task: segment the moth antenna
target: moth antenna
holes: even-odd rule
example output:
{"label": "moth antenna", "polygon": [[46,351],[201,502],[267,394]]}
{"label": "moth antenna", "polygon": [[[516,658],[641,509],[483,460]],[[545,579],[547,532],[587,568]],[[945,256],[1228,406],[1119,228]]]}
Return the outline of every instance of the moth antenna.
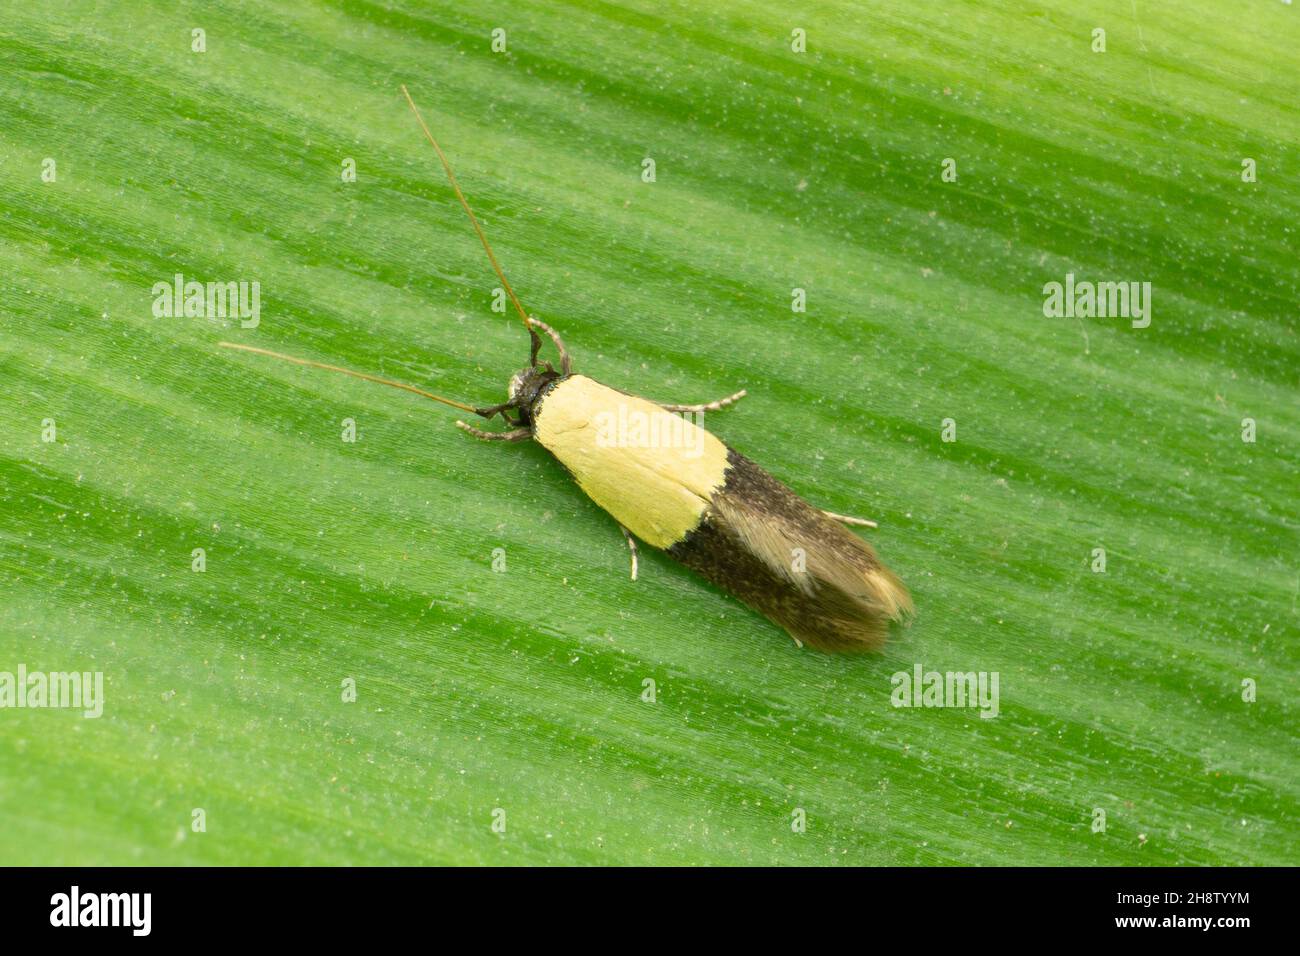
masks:
{"label": "moth antenna", "polygon": [[408,384],[395,381],[337,366],[276,352],[258,347],[222,341],[217,344],[221,347],[249,352],[301,365],[340,373],[361,379],[408,391],[421,396],[459,409],[481,415],[481,411],[472,406],[439,396]]}
{"label": "moth antenna", "polygon": [[406,87],[403,83],[400,87],[424,134],[438,155],[457,198],[467,214],[485,250],[493,268],[527,328],[532,332],[527,314],[506,277],[491,247],[485,234],[462,191],[446,156],[429,129]]}

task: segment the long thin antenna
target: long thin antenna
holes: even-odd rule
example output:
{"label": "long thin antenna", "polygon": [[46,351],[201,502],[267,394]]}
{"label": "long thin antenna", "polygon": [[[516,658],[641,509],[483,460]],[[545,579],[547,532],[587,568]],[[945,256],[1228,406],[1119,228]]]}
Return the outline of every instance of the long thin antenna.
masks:
{"label": "long thin antenna", "polygon": [[451,185],[459,201],[468,215],[496,273],[501,281],[504,288],[530,332],[529,317],[504,274],[484,232],[467,201],[460,187],[449,162],[443,151],[430,131],[406,86],[402,84],[401,89],[424,134],[435,150],[445,170]]}
{"label": "long thin antenna", "polygon": [[252,346],[222,341],[217,344],[226,348],[244,351],[315,368],[337,372],[361,379],[408,391],[421,396],[462,410],[477,414],[478,410],[471,406],[433,394],[410,385],[337,366],[292,356]]}

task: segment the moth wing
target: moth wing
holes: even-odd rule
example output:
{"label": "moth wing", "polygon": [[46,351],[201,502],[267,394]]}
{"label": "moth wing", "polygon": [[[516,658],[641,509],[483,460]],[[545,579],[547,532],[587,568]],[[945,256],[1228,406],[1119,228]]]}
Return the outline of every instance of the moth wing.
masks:
{"label": "moth wing", "polygon": [[870,545],[811,505],[748,459],[731,450],[727,486],[713,497],[703,523],[674,555],[776,622],[798,640],[828,651],[857,651],[875,649],[884,642],[890,620],[902,620],[913,611],[909,594],[897,577],[880,562]]}

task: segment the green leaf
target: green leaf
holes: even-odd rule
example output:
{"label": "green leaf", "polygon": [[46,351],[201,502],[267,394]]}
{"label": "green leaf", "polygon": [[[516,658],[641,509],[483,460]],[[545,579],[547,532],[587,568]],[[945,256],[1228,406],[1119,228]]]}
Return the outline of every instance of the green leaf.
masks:
{"label": "green leaf", "polygon": [[[1287,5],[983,4],[730,4],[381,2],[150,6],[147,13],[71,1],[8,10],[0,34],[0,416],[0,673],[103,672],[103,716],[51,708],[0,709],[0,862],[8,864],[624,864],[1290,864],[1300,863],[1297,611],[1298,133],[1294,98],[1295,12]],[[707,426],[819,506],[880,521],[869,537],[914,593],[919,615],[880,655],[843,659],[796,648],[784,632],[648,548],[633,584],[620,532],[539,446],[476,443],[452,427],[458,414],[408,394],[215,346],[223,338],[359,369],[480,405],[498,401],[528,352],[518,320],[491,310],[496,278],[397,89],[404,81],[427,114],[521,299],[563,333],[582,373],[658,401],[705,401],[744,387],[751,396]],[[972,707],[893,707],[894,675],[916,668],[999,675],[997,718]],[[154,316],[155,286],[179,275],[201,282],[258,282],[260,319]],[[1045,284],[1078,281],[1151,282],[1151,318],[1044,316]]]}

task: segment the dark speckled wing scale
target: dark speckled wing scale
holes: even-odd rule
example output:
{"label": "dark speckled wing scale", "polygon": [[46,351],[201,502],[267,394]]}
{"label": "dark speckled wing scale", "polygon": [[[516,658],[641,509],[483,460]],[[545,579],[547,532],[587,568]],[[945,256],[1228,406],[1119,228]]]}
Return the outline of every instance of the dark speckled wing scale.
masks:
{"label": "dark speckled wing scale", "polygon": [[667,552],[677,560],[785,628],[796,639],[823,650],[843,652],[875,649],[884,642],[890,620],[904,619],[912,610],[909,594],[894,574],[879,561],[870,545],[811,505],[746,457],[728,447],[725,483],[711,498],[699,524]]}

